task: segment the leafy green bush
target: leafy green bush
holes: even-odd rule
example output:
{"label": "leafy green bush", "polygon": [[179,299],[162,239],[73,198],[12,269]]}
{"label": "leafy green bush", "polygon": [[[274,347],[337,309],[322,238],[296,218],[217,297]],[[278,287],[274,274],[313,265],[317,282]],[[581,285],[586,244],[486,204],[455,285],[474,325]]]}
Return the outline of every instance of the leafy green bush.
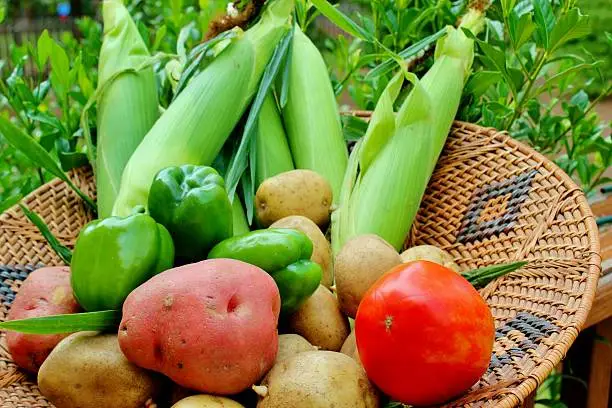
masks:
{"label": "leafy green bush", "polygon": [[[0,115],[11,120],[41,145],[66,171],[87,163],[87,144],[83,136],[81,117],[84,108],[96,90],[98,57],[102,41],[102,28],[99,22],[88,16],[77,20],[78,38],[68,31],[61,34],[59,40],[52,39],[45,31],[35,43],[11,44],[11,61],[0,61]],[[165,64],[177,54],[177,43],[189,50],[200,42],[211,19],[224,9],[226,1],[214,0],[157,1],[129,0],[128,6],[134,16],[140,32],[153,54],[157,53],[159,57],[154,67],[160,84],[160,98],[162,106],[168,106],[172,94],[170,72]],[[11,147],[0,137],[0,211],[14,203],[21,197],[50,179],[51,175]],[[89,115],[89,127],[95,142],[95,108]],[[26,73],[26,67],[32,61],[37,69],[35,74]]]}

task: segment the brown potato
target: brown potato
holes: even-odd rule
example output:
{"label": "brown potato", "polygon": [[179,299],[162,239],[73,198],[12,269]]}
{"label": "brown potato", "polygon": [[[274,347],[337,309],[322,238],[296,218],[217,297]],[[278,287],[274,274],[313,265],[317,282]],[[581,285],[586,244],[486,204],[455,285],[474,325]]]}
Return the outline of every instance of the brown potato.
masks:
{"label": "brown potato", "polygon": [[283,218],[293,215],[300,215],[310,219],[318,225],[324,227],[329,223],[330,209],[332,202],[332,190],[328,181],[314,171],[308,170],[295,170],[279,174],[264,181],[258,188],[255,201],[257,217],[262,226],[266,227]]}
{"label": "brown potato", "polygon": [[347,315],[354,318],[361,300],[369,288],[383,275],[394,267],[402,263],[401,257],[393,247],[377,235],[369,234],[355,237],[346,242],[336,257],[334,262],[336,289],[342,311]]}
{"label": "brown potato", "polygon": [[93,332],[78,332],[62,340],[42,365],[38,374],[38,385],[43,395],[56,406],[63,408],[94,408],[107,407],[142,408],[146,402],[158,392],[162,383],[162,377],[131,364],[120,350],[116,334],[100,334]]}
{"label": "brown potato", "polygon": [[315,351],[318,349],[316,347],[309,343],[306,339],[299,335],[295,334],[284,334],[278,336],[278,351],[276,359],[275,364],[283,360],[290,358],[299,353],[304,352],[311,351]]}
{"label": "brown potato", "polygon": [[402,262],[406,263],[414,261],[423,260],[430,261],[444,266],[456,272],[461,271],[451,255],[445,251],[435,246],[429,245],[421,245],[419,246],[412,247],[406,250],[401,254]]}
{"label": "brown potato", "polygon": [[210,395],[194,395],[181,400],[172,406],[172,408],[244,408],[244,406],[235,401],[228,398]]}
{"label": "brown potato", "polygon": [[302,336],[313,345],[325,350],[337,351],[341,348],[343,343],[350,332],[350,328],[348,320],[341,312],[337,299],[328,289],[321,285],[300,309],[289,318],[289,324],[290,328],[293,332]]}
{"label": "brown potato", "polygon": [[264,380],[261,387],[255,387],[256,392],[261,396],[256,408],[378,408],[380,404],[378,393],[369,381],[363,369],[351,358],[341,353],[325,351],[303,352],[287,360],[282,361],[274,366]]}
{"label": "brown potato", "polygon": [[360,359],[358,351],[356,342],[355,331],[353,330],[347,338],[344,343],[340,351],[342,353],[347,355],[355,360],[360,366],[362,365]]}
{"label": "brown potato", "polygon": [[333,274],[331,246],[319,228],[314,222],[307,218],[302,216],[289,216],[277,221],[270,226],[270,228],[277,228],[296,229],[304,233],[309,237],[313,244],[313,253],[311,257],[312,261],[320,265],[323,271],[323,277],[320,283],[329,288],[333,285]]}

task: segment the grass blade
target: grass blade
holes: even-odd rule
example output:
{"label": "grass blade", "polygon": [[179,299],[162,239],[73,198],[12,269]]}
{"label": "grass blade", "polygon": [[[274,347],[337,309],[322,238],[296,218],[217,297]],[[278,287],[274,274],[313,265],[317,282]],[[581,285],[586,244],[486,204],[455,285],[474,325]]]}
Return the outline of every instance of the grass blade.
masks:
{"label": "grass blade", "polygon": [[[283,64],[283,69],[281,87],[279,101],[280,110],[284,109],[287,103],[288,98],[288,94],[290,75],[290,71],[291,63],[293,55],[293,47],[289,47]],[[293,28],[291,31],[292,35],[294,31]]]}
{"label": "grass blade", "polygon": [[[281,66],[287,55],[291,45],[293,36],[293,30],[289,30],[277,46],[265,70],[256,96],[251,107],[239,146],[231,161],[225,178],[226,188],[231,199],[233,199],[234,194],[242,176],[247,167],[247,156],[249,153],[249,149],[253,149],[254,144],[251,140],[255,138],[256,130],[256,126],[263,102],[278,74]],[[252,179],[251,183],[255,185],[256,181]]]}
{"label": "grass blade", "polygon": [[313,4],[320,12],[323,15],[336,25],[340,29],[353,36],[369,42],[375,42],[376,40],[373,36],[361,27],[346,15],[339,10],[326,0],[312,0]]}
{"label": "grass blade", "polygon": [[35,164],[44,168],[55,176],[62,180],[82,199],[90,206],[93,211],[96,211],[96,206],[92,200],[77,187],[73,183],[63,171],[60,166],[55,160],[38,142],[14,125],[6,118],[0,116],[0,134],[14,147],[23,153]]}
{"label": "grass blade", "polygon": [[[437,32],[420,40],[409,47],[400,52],[399,55],[404,60],[412,57],[416,55],[427,47],[436,42],[440,38],[447,34],[447,29],[442,29]],[[393,58],[389,58],[384,62],[380,64],[373,69],[366,75],[366,79],[370,79],[378,77],[387,73],[393,70],[397,62]]]}
{"label": "grass blade", "polygon": [[62,245],[59,241],[53,234],[45,222],[39,215],[32,211],[22,204],[18,204],[26,216],[37,228],[52,248],[66,265],[70,265],[72,257],[72,251],[68,248]]}
{"label": "grass blade", "polygon": [[121,313],[117,310],[102,311],[85,313],[58,315],[1,322],[0,329],[10,331],[32,334],[57,334],[72,333],[82,331],[105,331],[117,328],[121,318]]}
{"label": "grass blade", "polygon": [[477,288],[480,288],[485,286],[496,278],[506,275],[527,265],[529,261],[520,261],[516,262],[504,264],[493,265],[469,271],[462,273],[462,276],[466,278],[471,284]]}

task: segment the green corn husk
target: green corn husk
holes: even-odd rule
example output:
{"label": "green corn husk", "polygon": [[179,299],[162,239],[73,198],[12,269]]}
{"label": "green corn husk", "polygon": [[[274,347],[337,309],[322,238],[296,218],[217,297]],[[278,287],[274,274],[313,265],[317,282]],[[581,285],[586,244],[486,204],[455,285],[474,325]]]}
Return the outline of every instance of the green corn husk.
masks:
{"label": "green corn husk", "polygon": [[157,87],[153,69],[149,67],[136,72],[151,56],[139,32],[128,11],[120,0],[108,0],[103,3],[104,38],[100,54],[98,95],[96,180],[97,186],[98,212],[100,219],[110,216],[114,202],[119,191],[122,173],[130,157],[159,116]]}
{"label": "green corn husk", "polygon": [[337,202],[348,160],[348,153],[342,130],[342,126],[335,97],[324,60],[316,47],[296,24],[294,33],[287,102],[283,110],[283,117],[292,154],[296,168],[313,170],[328,180],[333,190],[334,202]]}
{"label": "green corn husk", "polygon": [[262,105],[258,121],[256,145],[256,181],[258,186],[265,180],[278,174],[295,169],[293,161],[279,112],[273,95],[270,93],[265,99]]}
{"label": "green corn husk", "polygon": [[[393,78],[383,93],[377,105],[365,136],[353,151],[343,186],[339,209],[332,216],[332,235],[333,249],[337,253],[344,243],[353,236],[370,233],[378,235],[399,250],[409,231],[427,185],[446,140],[458,108],[464,84],[469,74],[474,57],[473,42],[462,30],[449,27],[448,35],[440,39],[436,46],[435,63],[420,81],[411,73],[401,72]],[[396,115],[393,106],[406,76],[415,86]],[[474,31],[481,29],[483,18],[481,13],[474,11],[464,17],[462,26]]]}
{"label": "green corn husk", "polygon": [[238,236],[243,235],[251,231],[250,230],[246,217],[243,206],[238,196],[236,194],[233,199],[232,205],[233,209],[233,235]]}
{"label": "green corn husk", "polygon": [[289,30],[294,0],[273,0],[268,4],[259,21],[232,43],[189,83],[163,114],[135,151],[123,173],[120,192],[113,210],[114,215],[124,216],[130,213],[134,207],[141,205],[146,207],[149,187],[156,173],[165,167],[184,164],[210,165],[217,155],[256,93],[265,68],[281,38]]}

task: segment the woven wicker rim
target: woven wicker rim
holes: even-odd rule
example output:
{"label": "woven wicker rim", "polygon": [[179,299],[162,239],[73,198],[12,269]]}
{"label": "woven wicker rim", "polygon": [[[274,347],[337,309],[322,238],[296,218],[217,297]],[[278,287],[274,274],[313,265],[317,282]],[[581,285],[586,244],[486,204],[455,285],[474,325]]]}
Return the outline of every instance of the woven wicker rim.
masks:
{"label": "woven wicker rim", "polygon": [[[446,231],[449,221],[441,217],[429,232],[428,218],[445,204],[430,200],[437,192],[427,193],[406,245],[429,243],[435,234],[441,236],[440,245],[457,255],[461,268],[477,267],[497,259],[513,258],[501,249],[498,255],[493,246],[514,239],[524,238],[520,253],[526,255],[539,248],[541,236],[557,223],[559,216],[564,217],[567,208],[575,208],[569,216],[560,223],[565,227],[576,227],[566,233],[573,236],[563,240],[569,252],[578,254],[552,261],[553,257],[535,258],[536,264],[533,269],[517,272],[496,281],[480,292],[496,313],[496,324],[500,330],[519,317],[523,311],[537,308],[536,316],[524,316],[517,324],[527,325],[526,334],[530,336],[529,330],[547,324],[558,331],[551,335],[542,331],[539,335],[548,337],[534,343],[538,348],[528,348],[524,359],[513,355],[491,370],[472,391],[447,406],[481,406],[514,407],[527,398],[562,359],[585,322],[592,303],[601,269],[601,261],[597,226],[586,199],[580,190],[564,172],[543,156],[498,130],[456,121],[445,153],[454,160],[442,157],[429,187],[443,195],[461,189],[464,185],[444,185],[445,176],[456,171],[474,184],[464,183],[470,187],[482,184],[487,177],[496,181],[532,166],[538,171],[534,184],[549,180],[555,182],[537,186],[536,191],[526,188],[524,207],[537,204],[540,213],[537,226],[529,235],[512,235],[512,231],[501,233],[507,241],[495,241],[496,236],[478,241],[472,246],[493,247],[480,254],[478,249],[467,249],[472,243],[462,246],[449,240],[456,231]],[[90,217],[74,195],[61,181],[55,180],[29,195],[25,201],[30,208],[40,213],[65,245],[72,245],[80,227]],[[45,245],[37,231],[25,220],[17,207],[0,216],[0,247],[8,249],[6,254],[0,254],[0,264],[30,263],[60,264],[58,258]],[[44,406],[36,389],[23,382],[27,378],[8,363],[8,352],[0,347],[0,387],[7,386],[13,387],[6,398],[27,395],[28,400],[43,404],[30,406]],[[528,280],[526,294],[511,292],[527,302],[524,306],[508,305],[508,301],[496,300],[499,293],[511,291],[514,279]],[[502,358],[506,350],[516,350],[516,343],[524,337],[524,331],[513,328],[502,335],[498,357]],[[95,194],[91,173],[85,169],[72,173],[72,179],[90,195]],[[550,191],[550,202],[543,209],[539,202],[531,203],[531,195],[545,191],[547,186],[560,188],[563,192]],[[551,294],[578,306],[559,307],[560,300],[542,298]],[[482,157],[495,150],[495,164],[502,163],[498,169]],[[552,311],[556,308],[566,310],[560,320],[547,312],[549,306]],[[487,168],[493,175],[474,175],[469,172],[479,168]],[[456,223],[461,210],[445,217]],[[555,279],[572,284],[571,288],[561,287]],[[368,118],[368,112],[354,112],[355,116]],[[460,209],[469,203],[453,201]],[[537,283],[540,274],[544,274],[545,283]],[[470,163],[466,170],[457,170],[465,163]],[[7,365],[3,371],[2,360],[5,356]],[[0,320],[4,320],[4,311],[0,309]],[[4,408],[24,405],[0,405]],[[16,291],[20,283],[12,282]],[[4,391],[0,389],[0,402]],[[539,313],[541,304],[545,310]],[[536,268],[542,266],[544,273]],[[484,145],[484,152],[478,149]],[[549,281],[549,268],[552,276]]]}

